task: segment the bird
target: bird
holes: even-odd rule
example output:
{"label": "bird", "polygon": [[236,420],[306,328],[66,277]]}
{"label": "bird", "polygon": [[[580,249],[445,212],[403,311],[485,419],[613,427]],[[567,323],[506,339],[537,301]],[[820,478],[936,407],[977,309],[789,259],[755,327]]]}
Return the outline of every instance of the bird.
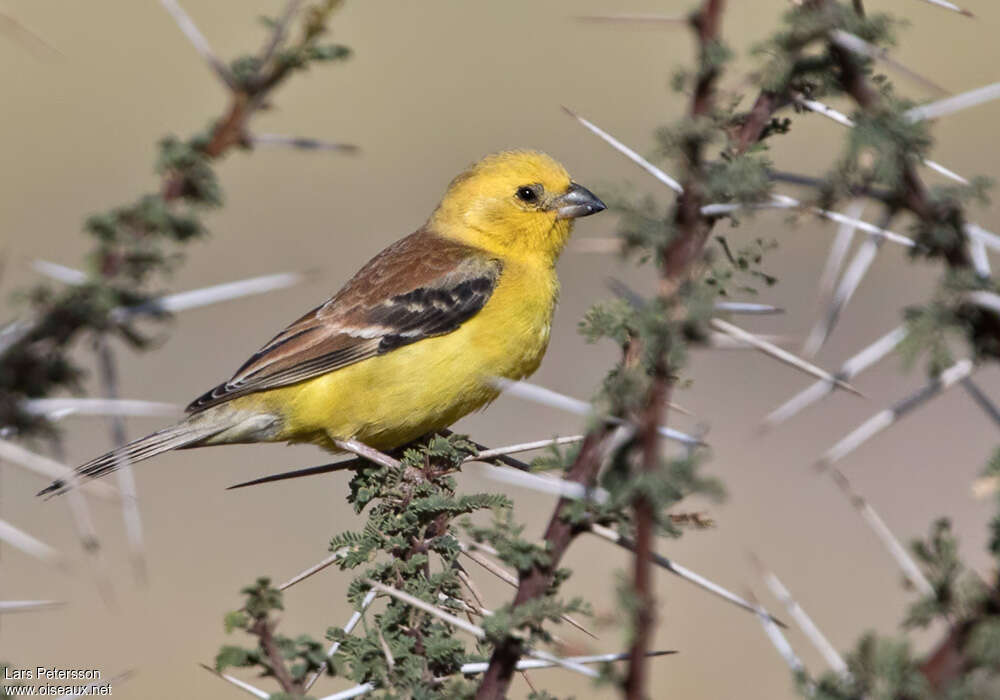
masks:
{"label": "bird", "polygon": [[333,296],[286,327],[246,361],[230,378],[191,402],[182,421],[77,466],[73,479],[56,480],[38,495],[60,494],[79,482],[103,476],[117,469],[123,457],[133,464],[174,449],[256,442],[312,443],[331,452],[341,452],[335,442],[353,439],[380,450],[391,450],[440,430],[492,402],[501,393],[495,378],[522,379],[538,369],[546,349],[559,290],[555,264],[570,235],[576,219],[603,211],[607,206],[588,189],[574,182],[559,161],[535,150],[507,150],[484,157],[453,179],[425,225],[376,254]]}

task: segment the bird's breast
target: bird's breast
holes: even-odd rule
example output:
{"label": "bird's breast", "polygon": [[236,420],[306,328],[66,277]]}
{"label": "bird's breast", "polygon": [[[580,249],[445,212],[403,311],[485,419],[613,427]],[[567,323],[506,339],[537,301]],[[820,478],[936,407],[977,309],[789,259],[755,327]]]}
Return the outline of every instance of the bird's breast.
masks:
{"label": "bird's breast", "polygon": [[287,407],[285,429],[279,439],[324,442],[316,436],[355,437],[383,450],[395,447],[430,431],[447,427],[463,416],[485,406],[499,395],[492,378],[520,379],[533,373],[541,362],[549,340],[551,321],[559,287],[551,267],[506,262],[494,292],[481,311],[452,332],[412,343],[298,385],[268,392]]}

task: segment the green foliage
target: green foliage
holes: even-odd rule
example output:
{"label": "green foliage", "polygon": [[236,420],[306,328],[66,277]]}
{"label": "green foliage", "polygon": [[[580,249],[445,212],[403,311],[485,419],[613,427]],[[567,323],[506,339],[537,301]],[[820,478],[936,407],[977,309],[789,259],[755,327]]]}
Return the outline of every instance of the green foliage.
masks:
{"label": "green foliage", "polygon": [[882,638],[872,633],[867,633],[862,638],[853,652],[846,657],[850,675],[840,676],[830,673],[823,676],[808,694],[804,691],[812,686],[800,684],[803,694],[818,700],[859,700],[866,698],[873,700],[894,700],[928,698],[932,697],[926,680],[919,670],[919,663],[908,643],[900,640]]}
{"label": "green foliage", "polygon": [[765,200],[770,193],[771,183],[769,172],[771,165],[770,161],[760,153],[752,152],[741,155],[734,155],[724,151],[719,159],[708,164],[705,175],[705,193],[708,201],[714,203],[733,203],[752,204]]}
{"label": "green foliage", "polygon": [[[203,216],[222,205],[223,197],[213,163],[231,145],[225,138],[234,138],[242,146],[245,134],[226,135],[233,126],[224,119],[185,139],[169,135],[160,141],[155,167],[162,186],[131,203],[90,215],[82,227],[94,241],[87,259],[85,283],[57,287],[42,283],[15,295],[26,308],[28,320],[8,326],[0,330],[0,425],[22,435],[47,435],[53,430],[44,418],[23,411],[22,400],[76,390],[85,371],[68,357],[71,345],[83,334],[116,334],[137,350],[149,347],[149,340],[135,329],[133,322],[112,315],[114,308],[139,306],[154,296],[154,290],[184,259],[183,250],[193,241],[206,237],[208,230]],[[292,73],[316,63],[346,58],[350,53],[345,47],[320,43],[330,16],[340,3],[326,0],[308,8],[298,41],[281,46],[266,66],[255,55],[236,59],[232,65],[238,83],[229,117],[239,105],[247,114]],[[153,312],[144,315],[162,319],[167,315]]]}
{"label": "green foliage", "polygon": [[[846,3],[828,3],[819,11],[805,3],[800,3],[786,13],[780,27],[771,37],[755,46],[752,52],[764,61],[759,73],[760,88],[776,94],[785,94],[793,91],[817,98],[843,92],[832,60],[824,46],[831,30],[841,29],[874,44],[892,44],[895,30],[901,23],[888,15],[880,13],[869,13],[862,18]],[[823,50],[810,50],[819,44]]]}
{"label": "green foliage", "polygon": [[[322,643],[304,635],[293,638],[273,633],[277,624],[271,614],[284,610],[281,592],[272,586],[268,578],[260,578],[252,585],[246,587],[240,592],[247,598],[242,610],[229,613],[225,618],[225,628],[228,634],[238,629],[259,639],[256,648],[247,648],[231,645],[224,646],[216,655],[215,669],[221,672],[230,667],[257,669],[264,677],[280,675],[276,665],[280,664],[294,683],[300,687],[308,677],[316,673],[332,673],[333,667],[327,657]],[[302,698],[301,694],[275,694],[270,697]]]}
{"label": "green foliage", "polygon": [[[454,519],[482,512],[492,512],[501,520],[512,504],[504,495],[491,493],[458,494],[453,475],[477,448],[462,435],[434,436],[423,444],[405,450],[397,467],[365,463],[356,469],[348,498],[357,512],[368,516],[362,529],[340,533],[331,539],[330,550],[342,554],[337,563],[342,570],[362,569],[348,588],[348,599],[359,609],[369,589],[367,581],[372,580],[395,588],[459,615],[467,610],[468,600],[458,575],[459,544]],[[379,612],[365,611],[362,632],[347,636],[340,628],[330,628],[327,638],[340,644],[331,662],[334,673],[360,683],[372,682],[379,689],[375,697],[388,698],[404,697],[437,698],[447,687],[448,697],[465,697],[474,686],[456,675],[461,665],[479,656],[479,649],[456,634],[456,630],[438,618],[392,598]],[[495,627],[500,619],[512,624],[522,621],[507,619],[499,612],[487,622]],[[492,537],[492,528],[477,529],[470,521],[469,529]],[[443,686],[436,679],[452,676]]]}
{"label": "green foliage", "polygon": [[715,240],[724,254],[724,262],[713,265],[705,275],[704,282],[707,286],[714,288],[719,297],[735,296],[732,291],[746,295],[756,295],[758,291],[758,284],[762,283],[768,287],[775,285],[778,281],[776,277],[765,272],[762,268],[764,255],[777,247],[777,242],[773,240],[768,241],[758,238],[736,249],[732,249],[726,236],[718,235]]}

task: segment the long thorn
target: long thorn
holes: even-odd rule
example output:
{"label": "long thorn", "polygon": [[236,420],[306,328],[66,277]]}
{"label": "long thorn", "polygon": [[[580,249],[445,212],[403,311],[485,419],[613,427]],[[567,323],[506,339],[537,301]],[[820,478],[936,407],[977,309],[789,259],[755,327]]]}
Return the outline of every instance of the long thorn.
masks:
{"label": "long thorn", "polygon": [[343,691],[338,692],[321,698],[320,700],[350,700],[353,698],[359,697],[375,690],[375,686],[371,683],[363,683]]}
{"label": "long thorn", "polygon": [[789,615],[796,623],[834,672],[842,676],[848,676],[848,666],[841,656],[801,606],[793,597],[791,593],[787,588],[773,572],[767,569],[757,557],[753,555],[752,559],[759,570],[764,581],[772,593],[784,606]]}
{"label": "long thorn", "polygon": [[856,492],[844,474],[839,469],[831,469],[831,477],[879,540],[902,572],[905,578],[923,595],[927,596],[935,593],[933,588],[909,553],[892,532],[868,501]]}
{"label": "long thorn", "polygon": [[65,602],[54,600],[7,600],[5,601],[0,601],[0,615],[47,610],[65,605]]}
{"label": "long thorn", "polygon": [[805,341],[802,352],[806,357],[811,358],[815,356],[829,337],[835,326],[842,312],[858,288],[875,259],[885,238],[879,234],[869,234],[867,238],[861,245],[845,272],[824,313],[819,318]]}
{"label": "long thorn", "polygon": [[[477,543],[468,543],[459,541],[459,547],[463,554],[512,587],[517,588],[519,584],[518,577],[474,550],[478,548],[488,550],[487,546]],[[561,619],[568,624],[583,632],[594,639],[599,637],[569,615],[560,615]],[[497,553],[492,549],[492,553]]]}
{"label": "long thorn", "polygon": [[[805,667],[784,635],[763,608],[762,609],[754,600],[755,610],[767,637],[793,674],[805,674]],[[810,680],[808,685],[813,686]]]}
{"label": "long thorn", "polygon": [[379,465],[391,468],[398,468],[402,465],[400,461],[357,440],[353,439],[338,440],[334,440],[334,444],[340,449],[357,455]]}
{"label": "long thorn", "polygon": [[64,561],[64,557],[57,550],[4,520],[0,520],[0,540],[26,554],[48,563],[59,564]]}
{"label": "long thorn", "polygon": [[292,20],[299,10],[304,0],[288,0],[285,8],[282,14],[275,24],[267,42],[260,53],[260,58],[258,63],[260,72],[266,70],[270,61],[286,37],[288,28]]}
{"label": "long thorn", "polygon": [[256,133],[249,137],[250,142],[255,146],[271,146],[288,147],[301,150],[320,151],[330,151],[348,154],[356,154],[360,150],[357,145],[346,143],[330,142],[312,138],[287,136],[278,134]]}
{"label": "long thorn", "polygon": [[610,496],[607,490],[599,487],[595,488],[589,488],[582,484],[565,480],[557,477],[553,478],[542,475],[496,466],[490,466],[483,473],[484,477],[506,484],[520,487],[548,495],[553,495],[574,500],[580,500],[591,501],[598,504],[603,504],[607,502]]}
{"label": "long thorn", "polygon": [[[906,337],[906,326],[899,326],[883,336],[847,360],[834,376],[849,380],[885,357]],[[835,386],[833,382],[826,380],[819,380],[778,407],[765,418],[761,426],[761,430],[769,430],[786,421],[812,404],[833,393]]]}
{"label": "long thorn", "polygon": [[[801,106],[845,126],[852,128],[855,126],[855,122],[847,116],[828,106],[820,102],[799,96],[794,99]],[[934,161],[927,159],[923,159],[923,164],[927,167],[952,180],[968,185],[969,181],[965,178],[940,164]]]}
{"label": "long thorn", "polygon": [[[50,458],[28,450],[10,441],[0,439],[0,460],[5,460],[52,480],[69,482],[76,481],[75,473],[72,469]],[[89,481],[77,486],[87,493],[111,501],[118,499],[116,490],[107,484],[96,481]]]}
{"label": "long thorn", "polygon": [[228,682],[244,691],[261,699],[266,700],[271,697],[271,694],[241,680],[227,674],[222,673],[211,667],[202,663],[197,664],[205,670],[217,677]]}
{"label": "long thorn", "polygon": [[[541,404],[581,416],[591,416],[594,412],[593,406],[587,402],[565,395],[550,389],[522,381],[513,381],[505,378],[495,377],[493,382],[497,387],[511,396]],[[664,426],[660,426],[657,431],[662,436],[689,446],[701,446],[705,443],[697,438],[677,430]],[[620,418],[608,416],[604,419],[613,424],[619,424],[623,422]]]}
{"label": "long thorn", "polygon": [[934,119],[973,107],[1000,98],[1000,81],[982,87],[931,103],[912,108],[906,112],[906,116],[912,121]]}
{"label": "long thorn", "polygon": [[278,590],[283,591],[295,585],[330,566],[347,554],[346,548],[342,548],[327,557],[318,563],[304,570],[278,586]]}
{"label": "long thorn", "polygon": [[[117,469],[115,471],[118,487],[121,495],[121,507],[134,575],[138,583],[145,584],[147,580],[147,570],[141,513],[138,500],[137,488],[131,463],[123,451],[116,454]],[[109,345],[103,336],[98,336],[95,344],[98,361],[100,380],[107,398],[111,400],[119,400],[117,367]],[[124,420],[121,416],[114,415],[110,417],[111,429],[111,441],[114,446],[121,446],[127,444],[127,438]]]}
{"label": "long thorn", "polygon": [[577,21],[593,23],[618,23],[652,25],[684,25],[689,24],[691,18],[681,15],[670,16],[651,14],[618,14],[616,15],[588,15],[574,17]]}
{"label": "long thorn", "polygon": [[852,34],[840,29],[835,29],[830,32],[830,38],[833,43],[842,48],[857,54],[881,61],[907,76],[912,80],[939,94],[947,95],[948,91],[891,57],[886,49],[875,46]]}
{"label": "long thorn", "polygon": [[516,444],[503,447],[481,450],[476,454],[466,458],[466,462],[486,460],[499,456],[513,454],[540,449],[552,446],[558,446],[568,444],[574,444],[582,441],[585,436],[581,435],[573,435]]}
{"label": "long thorn", "polygon": [[[746,600],[713,582],[665,557],[654,552],[652,555],[653,561],[656,565],[705,590],[749,612],[756,613],[758,608]],[[634,553],[634,543],[629,539],[624,537],[612,529],[596,524],[591,524],[589,530],[592,534],[617,545],[629,551]],[[769,616],[779,626],[786,627],[785,623]]]}
{"label": "long thorn", "polygon": [[615,138],[586,119],[580,116],[568,108],[563,106],[564,111],[586,128],[610,145],[616,150],[665,185],[676,192],[681,193],[683,189],[680,183],[652,164],[636,152],[619,141]]}
{"label": "long thorn", "polygon": [[91,398],[62,397],[54,398],[25,399],[21,402],[20,408],[30,414],[43,416],[51,420],[58,420],[70,416],[129,416],[150,417],[171,416],[179,414],[182,410],[180,406],[168,403],[140,400]]}
{"label": "long thorn", "polygon": [[[628,653],[607,653],[607,654],[567,657],[563,660],[579,664],[595,664],[626,660],[630,657]],[[544,669],[559,666],[555,662],[532,659],[525,659],[518,662],[515,669],[522,670]],[[460,666],[460,673],[466,675],[482,673],[488,668],[488,662],[471,662]],[[647,657],[655,657],[676,654],[675,650],[652,650],[645,653]]]}
{"label": "long thorn", "polygon": [[817,462],[817,467],[822,470],[841,460],[870,439],[887,429],[918,407],[971,374],[976,366],[966,358],[953,365],[912,394],[898,401],[889,408],[879,412],[863,423],[825,452]]}
{"label": "long thorn", "polygon": [[820,307],[825,306],[831,301],[839,274],[857,228],[856,222],[863,214],[865,205],[864,200],[859,199],[849,204],[845,211],[845,215],[853,220],[841,223],[832,244],[818,285],[819,291]]}
{"label": "long thorn", "polygon": [[859,396],[864,396],[858,390],[846,382],[836,377],[830,373],[759,337],[720,319],[710,319],[710,325],[717,330],[740,340],[751,344],[759,350],[790,366],[811,375],[833,383],[837,386]]}
{"label": "long thorn", "polygon": [[771,305],[743,302],[716,302],[713,309],[717,312],[744,315],[770,315],[783,314],[785,309]]}
{"label": "long thorn", "polygon": [[296,285],[306,277],[301,272],[270,274],[163,296],[138,305],[113,309],[111,313],[112,320],[122,322],[137,314],[150,314],[173,313],[252,295],[259,294]]}
{"label": "long thorn", "polygon": [[[377,592],[373,589],[367,593],[358,610],[354,611],[348,621],[342,629],[346,635],[350,635],[362,618],[363,614],[375,599]],[[320,677],[321,673],[316,670],[306,682],[304,686],[304,691],[308,692]],[[326,655],[329,660],[337,651],[341,643],[338,641],[333,642]]]}
{"label": "long thorn", "polygon": [[972,12],[962,8],[955,4],[946,0],[923,0],[924,2],[956,12],[971,18],[975,16]]}
{"label": "long thorn", "polygon": [[227,88],[234,91],[239,89],[239,83],[226,64],[215,55],[206,39],[192,19],[175,0],[160,0],[161,5],[165,8],[197,51]]}

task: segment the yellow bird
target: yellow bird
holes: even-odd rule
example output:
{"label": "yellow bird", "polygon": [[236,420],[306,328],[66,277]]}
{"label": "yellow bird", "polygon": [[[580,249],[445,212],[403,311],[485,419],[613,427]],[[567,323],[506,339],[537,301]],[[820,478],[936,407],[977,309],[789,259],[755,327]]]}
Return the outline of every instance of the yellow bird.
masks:
{"label": "yellow bird", "polygon": [[[77,467],[79,479],[95,478],[115,470],[121,454],[134,463],[169,450],[221,444],[267,442],[313,443],[336,453],[335,440],[355,439],[381,450],[393,449],[446,426],[493,401],[499,393],[490,378],[521,379],[537,370],[547,346],[559,287],[554,267],[577,219],[607,208],[593,193],[572,181],[563,166],[542,152],[515,150],[489,155],[455,178],[425,226],[377,254],[332,298],[292,323],[243,364],[230,379],[190,403],[186,419]],[[65,491],[69,484],[56,480],[42,494]]]}

